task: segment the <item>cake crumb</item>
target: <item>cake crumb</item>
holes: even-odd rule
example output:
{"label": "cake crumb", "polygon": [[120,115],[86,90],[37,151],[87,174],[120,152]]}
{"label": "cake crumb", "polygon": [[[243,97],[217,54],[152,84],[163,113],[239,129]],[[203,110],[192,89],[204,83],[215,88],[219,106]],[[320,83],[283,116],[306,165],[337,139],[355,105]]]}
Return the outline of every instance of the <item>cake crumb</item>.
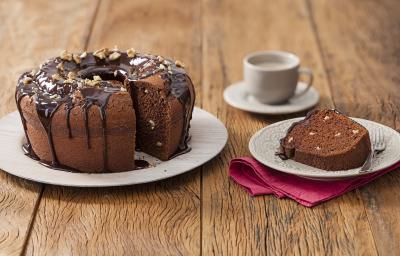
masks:
{"label": "cake crumb", "polygon": [[358,134],[359,132],[359,130],[352,130],[353,134]]}
{"label": "cake crumb", "polygon": [[337,137],[341,136],[341,133],[339,132],[337,133],[333,136]]}
{"label": "cake crumb", "polygon": [[144,93],[146,93],[147,95],[148,91],[147,88],[146,90],[145,88]]}
{"label": "cake crumb", "polygon": [[156,144],[159,148],[160,147],[162,146],[162,143],[158,141]]}
{"label": "cake crumb", "polygon": [[325,116],[324,119],[325,120],[327,120],[331,118],[329,116]]}
{"label": "cake crumb", "polygon": [[316,134],[315,132],[310,132],[309,135],[312,136]]}
{"label": "cake crumb", "polygon": [[322,149],[318,146],[314,149],[319,150],[320,150]]}
{"label": "cake crumb", "polygon": [[288,143],[291,143],[293,141],[293,137],[289,137],[288,139]]}

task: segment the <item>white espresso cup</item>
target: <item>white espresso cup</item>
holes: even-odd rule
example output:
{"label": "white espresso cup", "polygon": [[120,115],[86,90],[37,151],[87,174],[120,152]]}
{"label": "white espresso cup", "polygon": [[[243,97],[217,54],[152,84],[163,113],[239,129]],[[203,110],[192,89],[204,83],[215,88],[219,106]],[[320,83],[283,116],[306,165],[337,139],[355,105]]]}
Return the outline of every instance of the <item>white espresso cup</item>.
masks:
{"label": "white espresso cup", "polygon": [[[307,68],[300,68],[300,58],[291,53],[280,51],[263,51],[249,54],[243,59],[244,71],[244,79],[248,92],[260,102],[267,104],[277,104],[282,103],[292,98],[301,96],[307,92],[311,86],[313,81],[313,75],[311,70]],[[308,76],[307,88],[295,94],[299,79],[300,74]]]}

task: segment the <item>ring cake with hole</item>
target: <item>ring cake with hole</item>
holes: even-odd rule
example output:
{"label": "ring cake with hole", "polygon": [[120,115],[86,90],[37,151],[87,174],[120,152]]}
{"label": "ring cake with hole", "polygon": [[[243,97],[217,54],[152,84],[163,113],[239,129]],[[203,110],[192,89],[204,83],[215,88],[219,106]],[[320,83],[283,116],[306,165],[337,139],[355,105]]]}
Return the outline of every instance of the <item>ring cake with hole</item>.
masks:
{"label": "ring cake with hole", "polygon": [[371,152],[371,145],[368,130],[363,126],[335,110],[316,110],[309,113],[304,120],[293,124],[288,130],[286,136],[280,140],[280,150],[276,154],[284,160],[289,159],[311,166],[321,169],[331,171],[346,170],[361,167]]}
{"label": "ring cake with hole", "polygon": [[97,51],[73,54],[63,50],[60,56],[53,58],[42,64],[38,70],[22,74],[18,81],[15,97],[27,140],[24,149],[28,155],[51,167],[91,173],[128,171],[141,166],[135,165],[135,150],[139,150],[163,160],[165,160],[188,151],[189,130],[195,98],[194,87],[181,62],[163,58],[157,55],[141,54],[132,49],[124,52],[117,49],[109,50],[105,48]]}

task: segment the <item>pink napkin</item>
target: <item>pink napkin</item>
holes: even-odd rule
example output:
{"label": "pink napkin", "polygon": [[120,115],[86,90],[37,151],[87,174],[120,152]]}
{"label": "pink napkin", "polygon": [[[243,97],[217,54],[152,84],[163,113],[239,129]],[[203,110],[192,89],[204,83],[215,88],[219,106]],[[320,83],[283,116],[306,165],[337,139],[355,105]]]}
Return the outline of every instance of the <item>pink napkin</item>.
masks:
{"label": "pink napkin", "polygon": [[249,157],[242,157],[231,160],[229,168],[229,174],[232,179],[248,191],[252,196],[260,195],[273,194],[279,198],[288,197],[307,207],[311,207],[323,202],[329,200],[361,186],[399,167],[400,167],[400,162],[397,163],[379,172],[374,173],[344,180],[334,181],[316,181],[302,178],[274,170],[261,164],[253,158]]}

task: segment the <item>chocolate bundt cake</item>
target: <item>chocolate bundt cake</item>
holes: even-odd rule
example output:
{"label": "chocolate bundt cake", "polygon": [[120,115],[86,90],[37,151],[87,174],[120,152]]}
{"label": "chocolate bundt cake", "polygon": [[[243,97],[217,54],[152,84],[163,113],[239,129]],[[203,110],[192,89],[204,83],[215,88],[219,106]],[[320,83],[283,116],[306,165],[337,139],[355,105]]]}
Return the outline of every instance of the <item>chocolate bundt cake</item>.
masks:
{"label": "chocolate bundt cake", "polygon": [[335,110],[315,110],[307,115],[305,119],[292,125],[287,132],[287,134],[280,142],[280,150],[277,154],[284,160],[289,159],[318,168],[331,171],[344,170],[360,167],[366,160],[371,151],[371,145],[368,130],[364,127],[356,122]]}
{"label": "chocolate bundt cake", "polygon": [[181,62],[154,55],[136,53],[133,49],[123,52],[117,49],[109,50],[105,48],[97,51],[74,54],[65,51],[58,57],[48,60],[36,71],[25,73],[20,77],[16,90],[15,98],[25,132],[27,143],[24,147],[27,154],[54,168],[65,168],[82,172],[119,172],[135,169],[135,148],[163,160],[167,160],[176,155],[188,151],[189,128],[195,99],[194,87]]}

